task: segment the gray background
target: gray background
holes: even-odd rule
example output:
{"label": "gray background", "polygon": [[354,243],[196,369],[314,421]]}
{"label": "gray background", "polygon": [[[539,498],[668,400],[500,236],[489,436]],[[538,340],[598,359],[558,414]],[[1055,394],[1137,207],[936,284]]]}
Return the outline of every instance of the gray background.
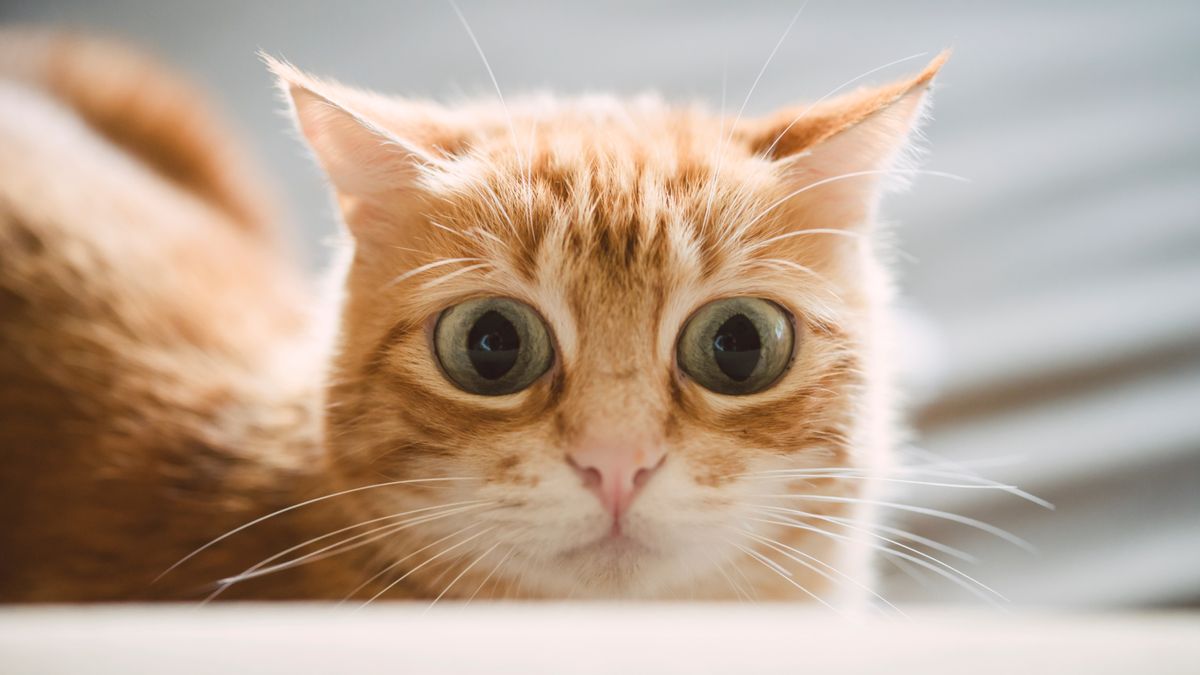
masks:
{"label": "gray background", "polygon": [[[991,491],[932,489],[909,498],[995,523],[1032,541],[1036,556],[963,527],[922,517],[905,518],[904,526],[975,553],[981,561],[963,569],[1022,604],[1086,606],[1200,605],[1200,63],[1200,2],[840,2],[813,0],[761,81],[747,112],[817,97],[864,71],[909,55],[955,46],[936,98],[926,168],[965,175],[968,185],[926,176],[886,205],[903,252],[903,288],[911,321],[905,348],[921,448],[968,464],[992,479],[1016,483],[1058,504],[1054,513]],[[321,180],[280,116],[270,81],[253,54],[260,47],[316,72],[390,92],[446,98],[492,94],[485,71],[449,5],[439,2],[206,2],[7,0],[0,5],[0,18],[92,27],[145,45],[193,74],[217,96],[270,168],[290,208],[300,248],[314,271],[323,264],[334,222]],[[463,6],[507,94],[544,88],[562,92],[659,90],[671,97],[719,102],[726,72],[729,108],[737,107],[799,2],[622,2],[463,2]],[[888,567],[887,596],[906,600],[975,600],[938,578]],[[880,72],[876,83],[917,69],[920,59]]]}

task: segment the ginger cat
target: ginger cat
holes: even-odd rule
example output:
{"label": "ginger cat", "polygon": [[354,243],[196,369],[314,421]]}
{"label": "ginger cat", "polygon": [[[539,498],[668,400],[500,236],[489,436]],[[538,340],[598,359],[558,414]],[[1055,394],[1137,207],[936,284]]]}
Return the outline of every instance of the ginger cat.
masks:
{"label": "ginger cat", "polygon": [[878,196],[897,168],[944,55],[914,78],[749,120],[648,98],[537,98],[451,107],[378,95],[316,78],[269,59],[305,137],[330,180],[348,235],[329,298],[309,291],[276,243],[263,191],[194,93],[150,62],[105,43],[58,36],[7,35],[0,105],[0,503],[11,515],[0,537],[0,599],[10,601],[231,598],[608,598],[795,599],[844,606],[870,595],[868,502],[889,460],[892,421],[886,356],[888,276],[873,242]]}

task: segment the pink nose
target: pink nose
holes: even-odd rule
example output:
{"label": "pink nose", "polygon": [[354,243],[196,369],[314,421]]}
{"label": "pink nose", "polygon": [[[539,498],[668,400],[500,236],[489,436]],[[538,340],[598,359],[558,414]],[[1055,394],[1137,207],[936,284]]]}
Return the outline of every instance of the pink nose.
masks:
{"label": "pink nose", "polygon": [[640,490],[664,461],[664,450],[639,443],[605,443],[587,442],[568,454],[567,461],[581,476],[585,486],[597,496],[605,510],[612,514],[615,522],[626,512]]}

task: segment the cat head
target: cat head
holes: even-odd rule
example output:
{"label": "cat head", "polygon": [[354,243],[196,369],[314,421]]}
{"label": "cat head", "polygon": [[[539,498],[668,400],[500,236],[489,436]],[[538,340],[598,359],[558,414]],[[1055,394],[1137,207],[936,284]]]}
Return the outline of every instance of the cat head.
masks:
{"label": "cat head", "polygon": [[[386,560],[422,584],[414,568],[438,557],[520,589],[527,596],[665,597],[718,575],[731,556],[765,573],[753,556],[764,538],[836,556],[832,541],[787,528],[765,497],[795,488],[794,481],[769,478],[776,469],[863,468],[878,458],[886,412],[873,354],[886,279],[876,259],[871,223],[882,186],[894,177],[942,55],[915,78],[754,119],[733,119],[695,107],[670,106],[655,98],[551,97],[453,106],[383,96],[315,78],[271,60],[302,131],[332,185],[354,249],[346,272],[340,334],[330,373],[326,435],[333,470],[346,488],[387,483],[352,495],[365,519],[396,515],[397,528],[381,542]],[[854,496],[859,486],[815,477],[804,485],[808,492]],[[847,513],[849,503],[823,503],[820,514]]]}

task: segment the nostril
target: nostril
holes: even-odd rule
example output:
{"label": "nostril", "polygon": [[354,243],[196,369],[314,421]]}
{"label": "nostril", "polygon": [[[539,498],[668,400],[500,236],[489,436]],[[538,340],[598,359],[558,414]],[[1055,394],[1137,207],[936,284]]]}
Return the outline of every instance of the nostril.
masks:
{"label": "nostril", "polygon": [[593,488],[599,488],[602,483],[602,476],[599,470],[589,467],[588,468],[580,469],[580,473],[583,479],[584,486],[590,489]]}
{"label": "nostril", "polygon": [[641,468],[634,474],[633,481],[634,488],[641,488],[661,466],[665,460],[665,455],[658,460],[654,466]]}
{"label": "nostril", "polygon": [[600,471],[594,467],[584,467],[579,465],[574,458],[568,456],[568,462],[582,478],[584,487],[591,489],[598,489],[602,483],[602,475]]}

